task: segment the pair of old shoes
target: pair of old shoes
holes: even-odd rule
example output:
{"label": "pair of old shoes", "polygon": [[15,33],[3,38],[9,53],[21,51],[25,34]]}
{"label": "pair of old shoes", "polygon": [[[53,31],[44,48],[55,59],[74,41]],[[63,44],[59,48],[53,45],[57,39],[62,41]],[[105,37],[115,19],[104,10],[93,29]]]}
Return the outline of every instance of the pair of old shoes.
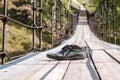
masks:
{"label": "pair of old shoes", "polygon": [[47,57],[58,60],[74,60],[83,59],[87,57],[88,52],[89,52],[87,47],[83,46],[85,47],[80,47],[76,45],[66,45],[66,46],[62,48],[62,50],[57,53],[49,53],[48,52]]}

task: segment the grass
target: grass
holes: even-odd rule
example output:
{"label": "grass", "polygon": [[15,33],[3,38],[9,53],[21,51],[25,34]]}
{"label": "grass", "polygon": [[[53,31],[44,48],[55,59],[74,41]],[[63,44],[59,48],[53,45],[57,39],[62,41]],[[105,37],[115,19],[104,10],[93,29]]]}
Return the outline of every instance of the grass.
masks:
{"label": "grass", "polygon": [[90,12],[88,13],[94,13],[95,12],[98,5],[98,1],[96,2],[93,1],[95,0],[89,0],[85,1],[81,0],[78,0],[79,3],[84,4],[84,6],[87,10],[88,11]]}
{"label": "grass", "polygon": [[[14,56],[22,54],[25,54],[29,52],[32,48],[32,29],[24,28],[26,27],[10,22],[8,22],[6,29],[6,49],[8,52],[10,56]],[[50,35],[47,35],[50,33],[46,33],[45,35],[44,33],[43,40],[44,38],[43,45],[44,49],[46,47],[47,49],[50,48],[50,39],[47,38],[50,38]],[[0,22],[0,50],[2,47],[2,22]],[[36,35],[36,44],[38,44],[38,38]]]}
{"label": "grass", "polygon": [[[25,27],[14,23],[9,21],[6,28],[6,49],[9,53],[15,55],[13,54],[22,53],[20,54],[28,53],[32,48],[32,36],[33,38],[32,33],[32,29],[25,28]],[[8,3],[8,7],[9,5],[8,10],[9,14],[8,13],[9,17],[11,13],[13,15],[15,16],[15,21],[18,17],[12,12],[9,12],[9,10],[14,9],[15,7],[16,11],[19,10],[21,11],[24,10],[23,6],[25,5],[24,2],[24,1],[16,0],[12,1],[14,0],[9,0]],[[45,48],[43,49],[47,49],[50,48],[51,42],[50,40],[52,39],[50,39],[51,37],[50,33],[51,35],[51,33],[47,31],[43,31],[43,45],[41,45]],[[0,51],[2,47],[2,22],[0,22]],[[37,33],[36,40],[36,41],[37,46],[39,41],[38,38],[39,37]],[[2,15],[2,9],[3,5],[0,5],[0,12]],[[26,23],[29,22],[28,20],[25,20]],[[29,4],[25,6],[30,6]],[[14,12],[17,14],[18,14],[18,12]],[[32,23],[30,22],[30,26]],[[18,4],[20,5],[17,5]]]}
{"label": "grass", "polygon": [[[20,52],[19,51],[21,52],[22,51],[26,53],[26,52],[30,50],[31,49],[26,50],[24,47],[26,46],[24,45],[22,44],[24,43],[28,43],[30,45],[32,44],[30,43],[32,39],[31,40],[32,34],[33,33],[28,30],[30,29],[26,30],[28,29],[22,26],[18,25],[17,25],[13,23],[13,26],[12,24],[11,26],[12,23],[9,22],[7,25],[6,32],[6,51],[7,49],[9,53],[18,52],[16,51]],[[1,36],[3,34],[1,33],[0,33]],[[19,28],[20,29],[17,28],[18,26]],[[32,46],[27,46],[30,47]],[[1,26],[0,28],[2,28]]]}
{"label": "grass", "polygon": [[[26,27],[10,22],[8,22],[6,29],[6,48],[5,48],[7,51],[10,57],[18,56],[19,55],[26,54],[32,50],[32,29],[24,28]],[[48,32],[44,32],[43,35],[43,45],[42,45],[44,50],[51,48],[50,37],[50,33]],[[2,48],[2,23],[0,20],[0,52]],[[36,43],[38,46],[38,36],[36,36]]]}

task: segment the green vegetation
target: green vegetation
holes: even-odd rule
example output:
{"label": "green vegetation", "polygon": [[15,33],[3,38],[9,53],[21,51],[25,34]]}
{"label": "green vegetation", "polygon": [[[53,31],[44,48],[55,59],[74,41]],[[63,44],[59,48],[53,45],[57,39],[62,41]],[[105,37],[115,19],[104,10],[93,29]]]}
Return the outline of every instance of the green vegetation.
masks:
{"label": "green vegetation", "polygon": [[[8,21],[6,33],[7,34],[6,39],[6,48],[9,53],[13,53],[16,52],[21,53],[25,53],[29,51],[30,49],[31,51],[31,43],[32,39],[31,41],[32,34],[30,30],[24,27],[17,24],[16,24],[9,22]],[[26,46],[28,47],[27,49],[25,44],[22,43],[28,43],[29,45],[30,46]],[[1,33],[0,33],[1,36],[3,34]],[[2,24],[1,27],[0,28],[2,28]],[[2,42],[1,39],[0,41]]]}
{"label": "green vegetation", "polygon": [[[30,29],[20,25],[13,22],[8,21],[7,23],[6,32],[6,49],[8,52],[10,56],[20,55],[21,54],[28,53],[32,48],[32,29]],[[32,11],[32,5],[30,1],[31,0],[8,0],[8,16],[13,19],[19,21],[23,23],[31,26],[33,22],[32,15],[33,14]],[[42,44],[44,50],[51,48],[51,30],[50,26],[51,22],[51,11],[52,5],[51,0],[43,0],[43,9],[44,7],[43,16],[43,24],[44,28],[43,33],[43,46]],[[73,8],[69,5],[67,0],[63,0],[63,3],[68,10],[72,13],[74,13],[74,12]],[[0,51],[2,47],[2,27],[3,25],[1,20],[0,23]],[[3,5],[4,4],[0,3],[0,14],[3,14]],[[38,47],[38,43],[39,41],[38,36],[39,36],[38,32],[37,30],[36,37],[36,43]],[[37,11],[37,25],[40,26],[39,21],[39,14]],[[67,24],[66,20],[68,19],[64,18],[63,17],[65,26]],[[60,19],[57,21],[59,22],[57,27],[58,27],[59,30],[60,26]],[[40,0],[37,0],[37,7],[39,7],[39,3],[38,1]],[[56,31],[56,27],[54,25],[53,30]],[[65,16],[66,16],[65,12],[65,8],[63,11]],[[52,4],[54,5],[56,0],[53,0],[54,3]],[[64,28],[68,29],[67,28],[70,24],[66,27]],[[60,15],[58,15],[58,18],[60,18]],[[60,12],[60,10],[58,10],[59,14]],[[60,4],[58,5],[60,6]],[[60,7],[58,8],[60,9]]]}
{"label": "green vegetation", "polygon": [[94,13],[99,5],[99,3],[103,0],[85,0],[87,1],[82,0],[78,0],[78,2],[84,5],[84,6],[87,10],[88,11],[90,12],[88,13]]}
{"label": "green vegetation", "polygon": [[[17,24],[9,21],[7,25],[7,29],[6,44],[6,50],[10,53],[14,55],[21,54],[21,53],[23,54],[29,52],[32,48],[32,29],[27,28],[23,26]],[[14,19],[19,21],[28,25],[32,25],[33,20],[32,19],[32,5],[30,1],[31,0],[8,0],[8,16],[9,16]],[[48,49],[51,48],[51,16],[52,18],[51,11],[52,7],[56,2],[56,0],[53,0],[53,3],[51,3],[51,0],[43,0],[43,9],[44,7],[43,15],[43,24],[44,28],[43,33],[43,47],[44,49]],[[101,0],[87,0],[89,1],[82,0],[78,0],[79,3],[83,4],[85,8],[90,12],[88,13],[94,13],[98,7],[101,2]],[[69,11],[70,13],[74,13],[79,9],[74,9],[76,8],[72,6],[72,0],[62,0],[62,1],[65,6]],[[63,14],[65,17],[63,19],[64,25],[69,24],[63,28],[67,29],[69,27],[71,18],[67,23],[65,8],[64,10],[63,8]],[[2,46],[2,22],[0,22],[0,50]],[[120,31],[120,20],[118,17],[116,24],[115,22],[116,30],[119,31]],[[117,5],[116,10],[116,14],[119,15],[120,15],[120,4],[118,4]],[[39,34],[37,32],[36,37],[36,43],[38,47],[39,38],[38,40],[38,38]],[[39,21],[39,14],[37,11],[37,25],[40,26]],[[0,8],[0,14],[3,14],[3,6],[1,3]],[[58,27],[57,25],[58,31],[60,28],[60,19],[58,19]],[[59,6],[57,12],[58,10],[58,14],[59,12],[58,18],[60,18],[60,6]],[[53,30],[54,31],[56,31],[56,27],[54,23]],[[118,38],[117,41],[119,44],[120,42],[120,38]],[[37,2],[37,7],[39,7],[39,2]],[[120,0],[116,0],[119,2],[117,3],[120,3]],[[118,36],[116,37],[120,37],[120,35],[116,35]],[[40,0],[36,0],[38,1]],[[59,5],[61,4],[57,4]]]}
{"label": "green vegetation", "polygon": [[[120,16],[120,3],[119,5],[120,1],[120,0],[106,0],[106,2],[107,6],[105,6],[110,8],[106,10],[105,9],[106,13],[104,18],[106,18],[104,19],[108,21],[110,17],[111,22],[109,23],[112,25],[108,26],[108,24],[105,25],[106,29],[107,29],[105,33],[107,33],[107,38],[109,38],[111,43],[114,43],[113,26],[113,23],[115,27],[115,33],[118,33],[116,34],[116,38],[117,44],[119,44],[120,46],[120,33],[119,35],[120,29],[120,18],[119,20]],[[89,0],[89,2],[82,2],[82,0],[78,0],[83,4],[85,4],[85,6],[89,13],[91,14],[98,10],[99,12],[99,18],[97,20],[98,24],[99,22],[98,27],[100,32],[104,31],[102,29],[104,28],[100,25],[102,22],[102,16],[103,16],[100,8],[103,8],[100,6],[102,2],[101,1],[103,0]],[[113,12],[111,11],[113,11],[112,7],[113,5],[111,4],[114,4],[113,2],[115,2],[115,6],[114,5],[115,15],[115,22],[114,24],[113,21],[112,22],[113,19]],[[110,33],[112,34],[109,34]]]}

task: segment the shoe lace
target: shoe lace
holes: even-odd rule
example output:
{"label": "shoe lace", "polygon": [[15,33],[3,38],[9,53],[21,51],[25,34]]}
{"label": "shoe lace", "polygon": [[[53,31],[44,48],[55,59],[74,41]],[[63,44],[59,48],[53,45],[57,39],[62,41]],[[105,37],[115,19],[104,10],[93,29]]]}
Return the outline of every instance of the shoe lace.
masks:
{"label": "shoe lace", "polygon": [[[62,48],[61,53],[65,56],[67,56],[69,53],[71,49],[70,48],[71,46],[70,45],[66,45],[66,46]],[[65,53],[67,50],[68,52],[65,54]],[[68,50],[69,48],[69,52]]]}

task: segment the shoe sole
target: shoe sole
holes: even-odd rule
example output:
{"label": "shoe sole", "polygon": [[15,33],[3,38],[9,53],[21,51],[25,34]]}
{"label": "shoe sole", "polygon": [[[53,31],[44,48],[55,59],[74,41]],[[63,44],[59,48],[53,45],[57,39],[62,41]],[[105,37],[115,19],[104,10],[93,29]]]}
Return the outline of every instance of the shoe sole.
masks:
{"label": "shoe sole", "polygon": [[76,55],[77,56],[67,57],[62,58],[64,57],[59,57],[48,55],[46,56],[52,59],[61,60],[79,60],[87,58],[88,57],[83,57]]}

